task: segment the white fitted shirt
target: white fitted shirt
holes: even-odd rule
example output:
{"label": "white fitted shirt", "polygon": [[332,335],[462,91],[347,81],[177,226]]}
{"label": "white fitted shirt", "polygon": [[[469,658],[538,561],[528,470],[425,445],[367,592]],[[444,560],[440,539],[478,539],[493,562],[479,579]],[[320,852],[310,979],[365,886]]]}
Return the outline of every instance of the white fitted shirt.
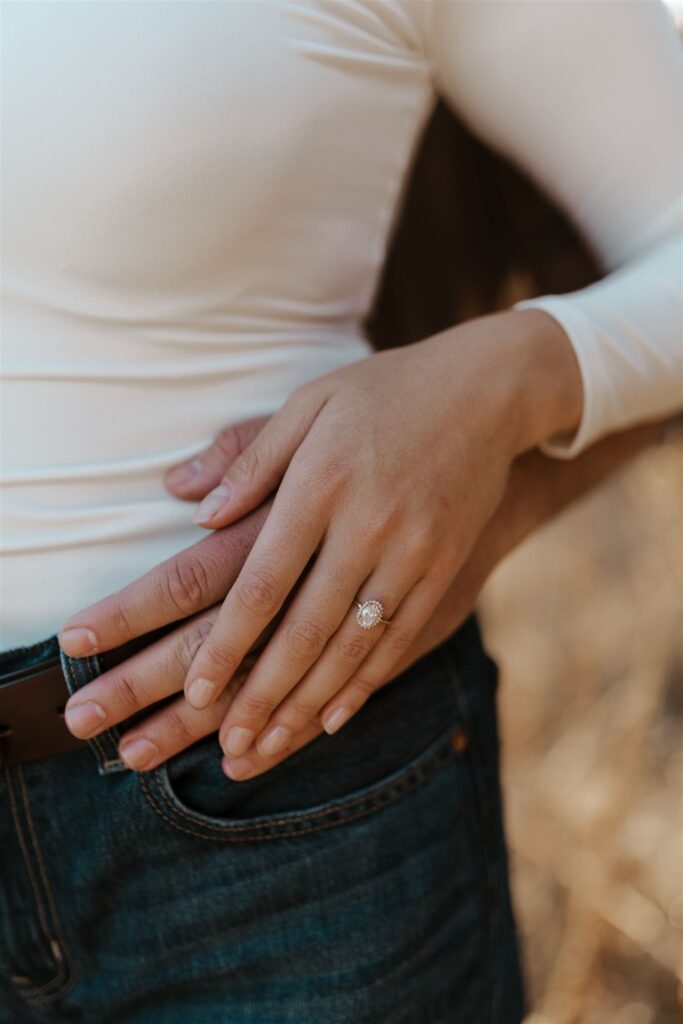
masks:
{"label": "white fitted shirt", "polygon": [[600,436],[681,406],[681,63],[674,23],[658,0],[597,2],[517,0],[219,0],[215,2],[20,2],[2,4],[2,496],[0,649],[32,643],[54,633],[71,613],[125,584],[205,534],[192,523],[193,506],[170,497],[161,482],[168,467],[201,451],[221,427],[247,417],[275,411],[298,384],[370,353],[361,322],[371,306],[403,188],[420,133],[440,93],[486,142],[525,169],[565,210],[599,255],[608,276],[588,289],[519,305],[544,307],[564,325],[579,357],[585,392],[584,416],[575,438],[545,446],[549,453],[570,458]]}

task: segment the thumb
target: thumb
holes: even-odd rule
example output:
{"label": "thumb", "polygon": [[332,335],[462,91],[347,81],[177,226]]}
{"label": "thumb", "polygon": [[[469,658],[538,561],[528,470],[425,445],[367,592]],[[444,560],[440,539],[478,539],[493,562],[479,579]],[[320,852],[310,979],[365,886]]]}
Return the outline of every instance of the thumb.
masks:
{"label": "thumb", "polygon": [[273,415],[258,433],[252,442],[245,447],[230,465],[217,486],[204,498],[194,518],[195,523],[210,529],[223,528],[255,508],[278,486],[294,453],[305,437],[327,397],[324,390],[305,386],[293,392],[278,412]]}
{"label": "thumb", "polygon": [[186,501],[195,501],[200,500],[219,484],[224,473],[237,457],[255,437],[271,416],[267,415],[253,418],[225,427],[216,437],[211,445],[202,453],[168,470],[164,478],[164,486],[173,496]]}

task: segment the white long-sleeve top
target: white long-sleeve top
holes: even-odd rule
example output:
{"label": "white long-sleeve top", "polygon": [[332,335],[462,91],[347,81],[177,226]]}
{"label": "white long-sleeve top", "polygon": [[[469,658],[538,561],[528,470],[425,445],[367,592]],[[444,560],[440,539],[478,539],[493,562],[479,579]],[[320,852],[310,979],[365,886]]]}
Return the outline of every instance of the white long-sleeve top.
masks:
{"label": "white long-sleeve top", "polygon": [[191,523],[193,508],[168,496],[161,481],[167,467],[202,450],[219,428],[245,417],[274,411],[296,385],[371,352],[360,325],[372,302],[412,155],[439,93],[483,139],[524,168],[563,207],[602,259],[607,276],[589,289],[533,301],[561,321],[577,351],[585,392],[583,420],[575,437],[546,444],[548,452],[571,457],[603,434],[673,410],[682,403],[681,274],[681,65],[676,29],[659,0],[470,0],[229,0],[225,2],[58,2],[4,2],[2,44],[2,456],[1,649],[34,642],[56,631],[68,615],[131,580],[204,534]]}

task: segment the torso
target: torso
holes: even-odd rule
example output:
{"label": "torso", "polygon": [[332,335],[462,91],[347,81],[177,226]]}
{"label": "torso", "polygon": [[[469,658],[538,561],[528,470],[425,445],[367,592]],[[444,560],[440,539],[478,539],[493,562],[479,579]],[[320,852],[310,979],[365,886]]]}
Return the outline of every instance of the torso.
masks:
{"label": "torso", "polygon": [[361,326],[374,294],[410,158],[434,98],[428,69],[394,4],[243,1],[214,3],[11,3],[3,11],[3,436],[1,649],[32,643],[55,632],[71,613],[125,584],[204,534],[192,521],[193,507],[169,497],[161,482],[166,468],[202,449],[223,425],[277,409],[294,386],[371,352]]}

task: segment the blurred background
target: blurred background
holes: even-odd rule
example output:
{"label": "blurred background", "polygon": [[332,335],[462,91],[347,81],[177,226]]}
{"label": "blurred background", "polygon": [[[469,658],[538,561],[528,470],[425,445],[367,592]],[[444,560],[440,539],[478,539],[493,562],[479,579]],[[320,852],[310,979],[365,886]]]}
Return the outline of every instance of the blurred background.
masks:
{"label": "blurred background", "polygon": [[[677,1024],[682,1019],[683,987],[683,440],[669,440],[640,454],[606,482],[528,540],[501,564],[486,586],[479,606],[487,644],[501,668],[500,703],[507,827],[516,911],[521,933],[531,1006],[527,1024]],[[602,276],[596,259],[559,210],[526,179],[480,143],[444,105],[439,105],[425,132],[403,200],[383,278],[366,330],[378,348],[416,341],[463,319],[502,308],[527,295],[575,290]],[[675,16],[683,17],[683,0],[671,0]]]}
{"label": "blurred background", "polygon": [[683,928],[682,828],[683,732],[683,447],[679,442],[643,453],[609,482],[522,545],[494,574],[483,593],[481,613],[487,645],[501,666],[501,704],[507,832],[511,849],[515,906],[522,935],[533,1009],[529,1024],[671,1024],[682,1021],[680,995]]}

